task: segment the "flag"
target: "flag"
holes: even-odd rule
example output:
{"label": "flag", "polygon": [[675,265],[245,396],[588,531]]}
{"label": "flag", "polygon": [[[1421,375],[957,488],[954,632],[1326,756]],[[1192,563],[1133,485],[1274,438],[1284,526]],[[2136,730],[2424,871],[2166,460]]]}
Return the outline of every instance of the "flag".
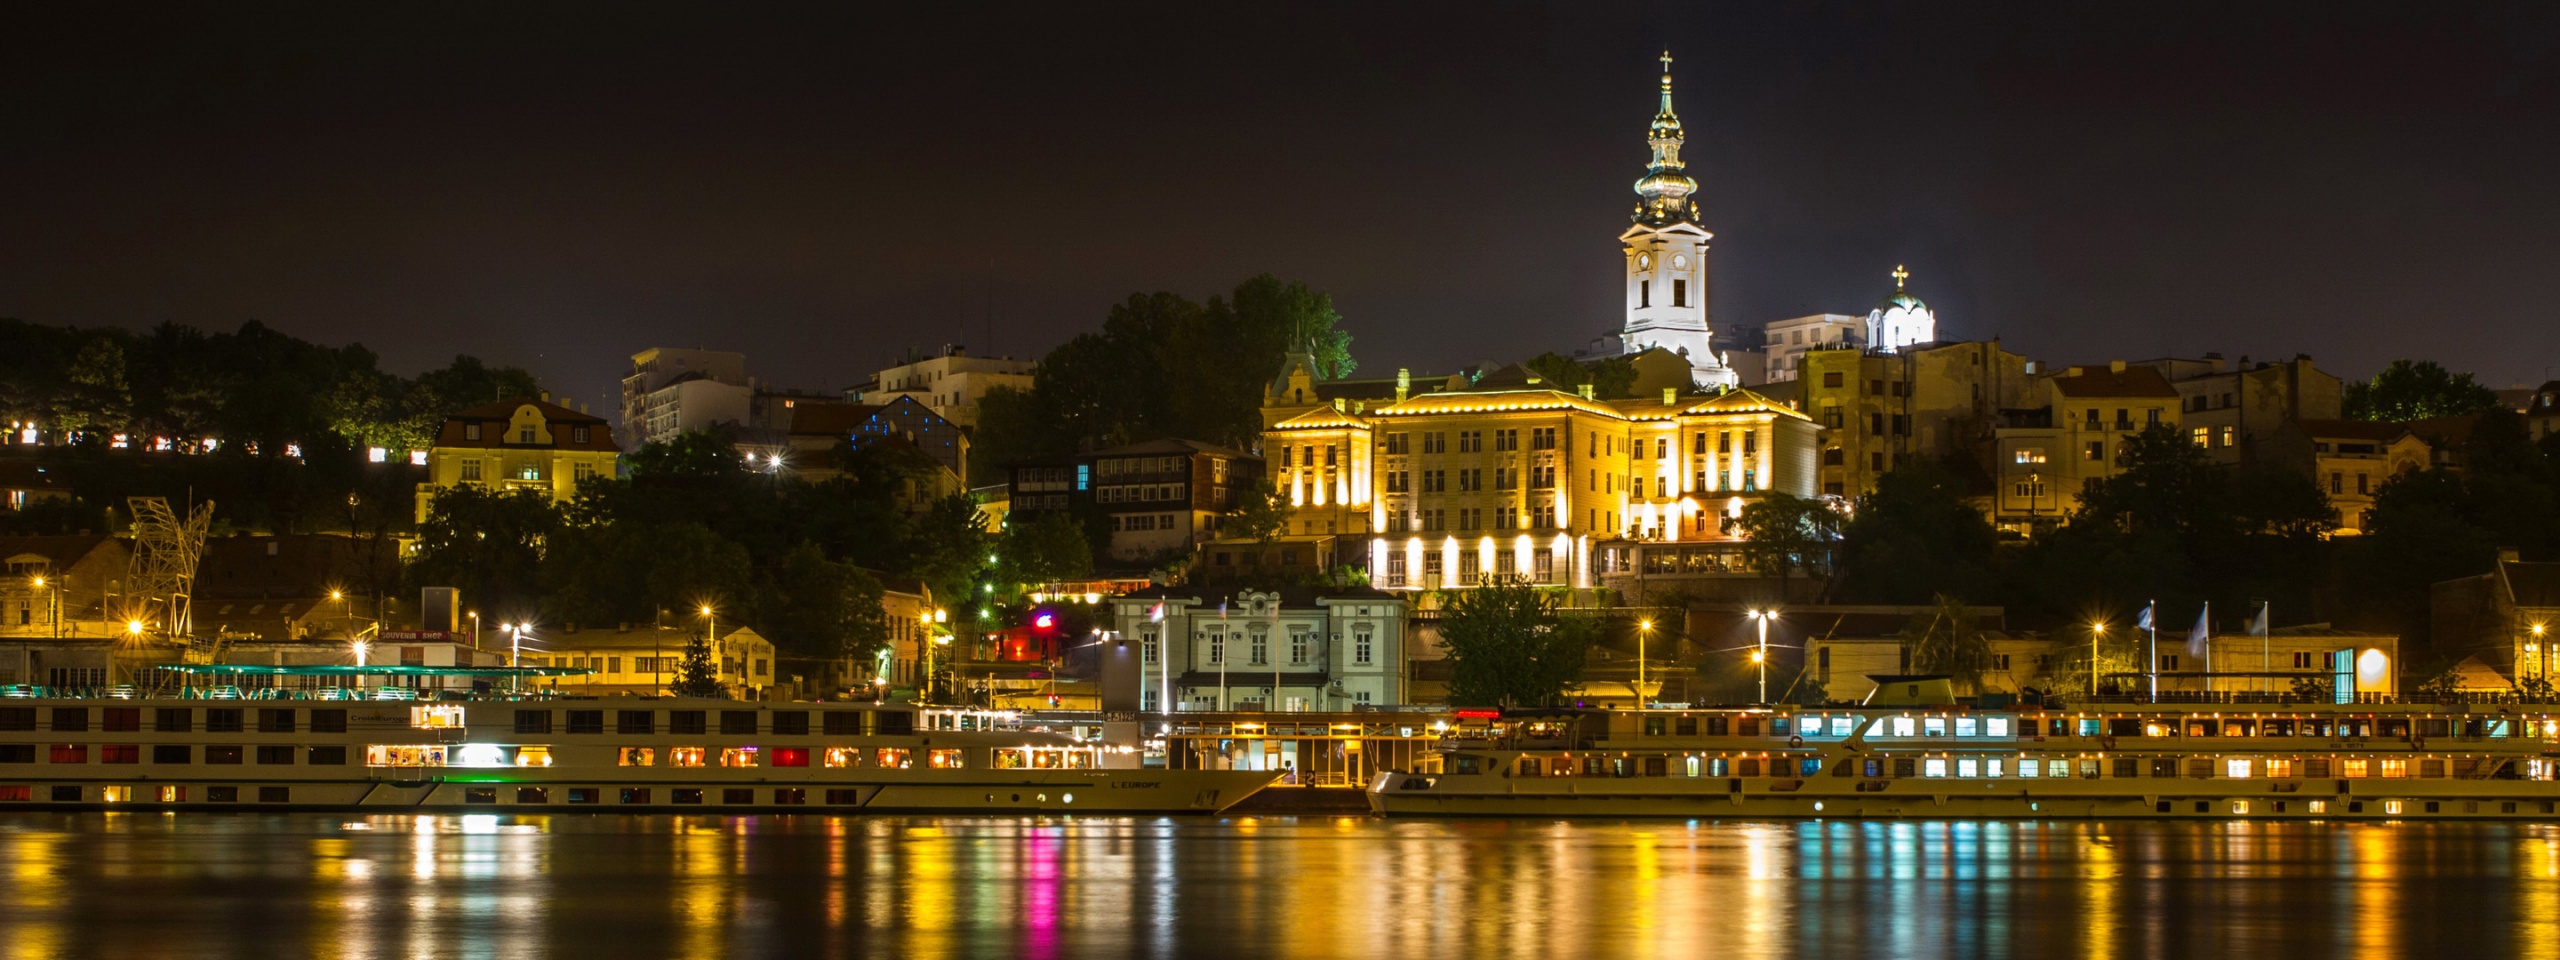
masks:
{"label": "flag", "polygon": [[2269,604],[2262,601],[2261,608],[2254,616],[2248,628],[2248,634],[2254,636],[2267,637],[2269,629]]}
{"label": "flag", "polygon": [[2153,608],[2148,605],[2141,611],[2135,629],[2147,631],[2154,629]]}
{"label": "flag", "polygon": [[2200,614],[2187,639],[2187,648],[2190,655],[2201,656],[2207,655],[2207,644],[2209,637],[2209,603]]}

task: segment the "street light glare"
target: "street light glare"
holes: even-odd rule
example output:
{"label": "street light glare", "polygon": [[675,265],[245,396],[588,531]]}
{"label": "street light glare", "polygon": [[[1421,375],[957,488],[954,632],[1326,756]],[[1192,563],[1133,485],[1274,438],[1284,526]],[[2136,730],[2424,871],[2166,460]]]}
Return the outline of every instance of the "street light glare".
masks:
{"label": "street light glare", "polygon": [[138,636],[144,632],[144,623],[137,619],[135,620],[129,620],[126,626],[129,634]]}
{"label": "street light glare", "polygon": [[1648,631],[1652,629],[1653,625],[1651,619],[1647,619],[1639,621],[1639,629]]}

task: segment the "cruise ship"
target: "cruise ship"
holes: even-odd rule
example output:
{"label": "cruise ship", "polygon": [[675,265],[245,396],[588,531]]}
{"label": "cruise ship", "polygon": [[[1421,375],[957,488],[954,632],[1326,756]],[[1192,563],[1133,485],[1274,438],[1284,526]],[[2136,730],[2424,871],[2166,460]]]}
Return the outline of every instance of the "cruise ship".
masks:
{"label": "cruise ship", "polygon": [[1215,814],[1269,786],[1278,774],[1258,771],[1140,769],[1135,753],[1030,725],[1018,713],[894,704],[769,702],[673,698],[478,697],[411,701],[411,690],[180,690],[178,696],[142,697],[127,689],[70,691],[0,687],[0,811],[10,807],[204,809],[303,808],[394,811],[1039,814]]}
{"label": "cruise ship", "polygon": [[1943,677],[1880,677],[1879,695],[1860,706],[1781,706],[1593,711],[1462,711],[1434,770],[1381,773],[1368,786],[1371,809],[1389,815],[1825,818],[2551,818],[2560,813],[2560,704],[2372,702],[2147,703],[1978,707],[1957,702]]}

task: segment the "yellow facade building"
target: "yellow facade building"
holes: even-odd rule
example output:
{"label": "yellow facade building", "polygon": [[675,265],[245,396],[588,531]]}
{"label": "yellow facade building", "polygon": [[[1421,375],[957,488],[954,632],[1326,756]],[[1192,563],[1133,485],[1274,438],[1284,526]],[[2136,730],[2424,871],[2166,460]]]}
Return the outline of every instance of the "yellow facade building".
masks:
{"label": "yellow facade building", "polygon": [[1679,354],[1656,349],[1636,357],[1638,397],[1606,401],[1549,383],[1518,367],[1444,381],[1418,392],[1404,376],[1388,391],[1386,381],[1319,381],[1311,357],[1296,356],[1266,396],[1264,446],[1273,482],[1292,505],[1288,534],[1337,534],[1353,553],[1338,559],[1366,569],[1373,585],[1388,589],[1440,589],[1511,580],[1589,588],[1616,563],[1614,549],[1640,543],[1736,543],[1725,524],[1749,500],[1774,491],[1812,497],[1817,429],[1806,415],[1748,390],[1703,392],[1689,387],[1692,365]]}
{"label": "yellow facade building", "polygon": [[1994,492],[1994,524],[2025,534],[2057,523],[2079,506],[2081,490],[2093,481],[2121,473],[2124,443],[2154,425],[2178,429],[2181,425],[2181,394],[2158,369],[2116,361],[2105,367],[2074,366],[2044,377],[2039,385],[2045,396],[2038,408],[2011,411],[2011,422],[1998,430],[1995,464],[1999,486]]}
{"label": "yellow facade building", "polygon": [[463,410],[447,417],[428,456],[429,480],[418,487],[417,518],[425,521],[437,491],[466,486],[496,492],[529,490],[562,505],[574,498],[578,485],[589,478],[615,475],[619,450],[606,420],[540,399],[520,398]]}

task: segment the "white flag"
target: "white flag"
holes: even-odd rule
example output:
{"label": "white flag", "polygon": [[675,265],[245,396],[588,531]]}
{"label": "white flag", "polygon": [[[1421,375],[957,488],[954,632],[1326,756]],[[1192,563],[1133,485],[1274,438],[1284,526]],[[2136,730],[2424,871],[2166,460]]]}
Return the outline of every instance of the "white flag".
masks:
{"label": "white flag", "polygon": [[2269,629],[2269,603],[2262,602],[2261,609],[2255,614],[2248,628],[2248,634],[2252,636],[2267,637]]}
{"label": "white flag", "polygon": [[2201,657],[2206,655],[2209,636],[2209,603],[2200,614],[2187,639],[2187,648],[2190,654]]}

